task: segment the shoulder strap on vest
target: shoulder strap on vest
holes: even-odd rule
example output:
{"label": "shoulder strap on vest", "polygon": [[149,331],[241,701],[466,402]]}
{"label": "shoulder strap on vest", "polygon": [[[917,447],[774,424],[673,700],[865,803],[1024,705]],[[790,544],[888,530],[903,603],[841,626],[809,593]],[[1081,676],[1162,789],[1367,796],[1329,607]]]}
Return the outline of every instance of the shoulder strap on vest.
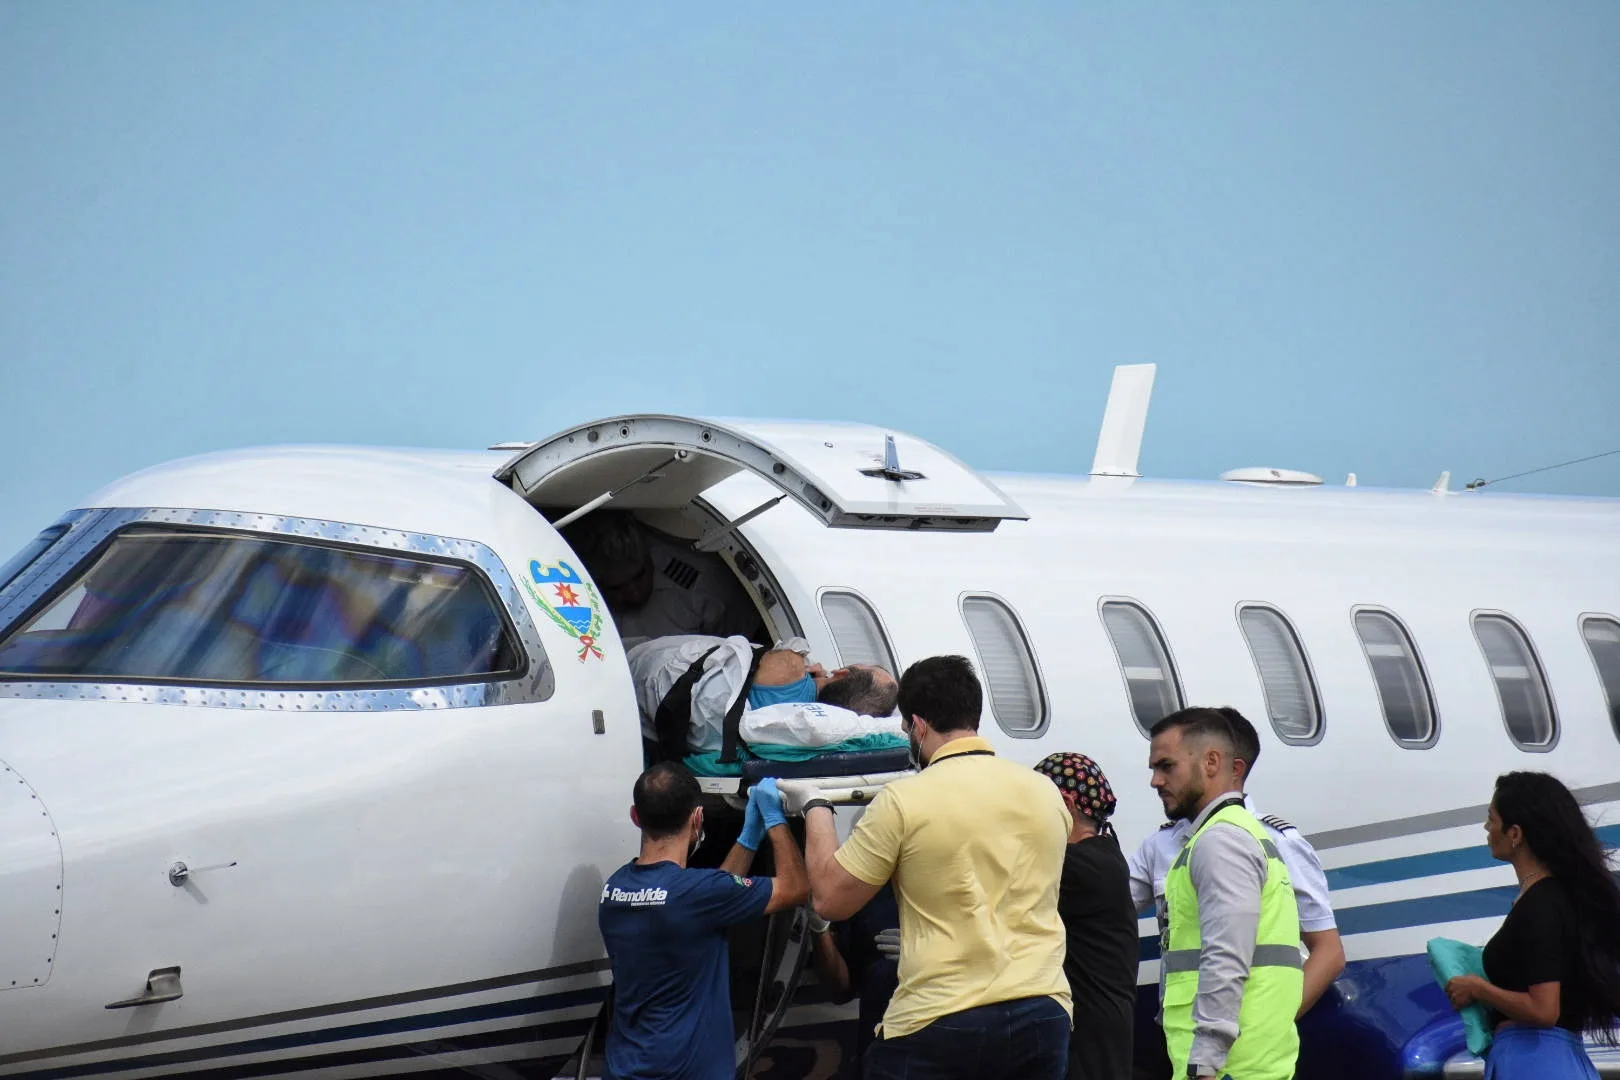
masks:
{"label": "shoulder strap on vest", "polygon": [[686,756],[691,716],[692,691],[704,672],[706,660],[721,647],[717,645],[709,649],[693,662],[677,680],[659,703],[653,720],[660,760],[682,761]]}
{"label": "shoulder strap on vest", "polygon": [[749,670],[741,691],[728,709],[724,719],[721,754],[719,759],[721,763],[731,763],[737,760],[740,737],[740,717],[746,707],[748,695],[765,651],[761,646],[754,646]]}

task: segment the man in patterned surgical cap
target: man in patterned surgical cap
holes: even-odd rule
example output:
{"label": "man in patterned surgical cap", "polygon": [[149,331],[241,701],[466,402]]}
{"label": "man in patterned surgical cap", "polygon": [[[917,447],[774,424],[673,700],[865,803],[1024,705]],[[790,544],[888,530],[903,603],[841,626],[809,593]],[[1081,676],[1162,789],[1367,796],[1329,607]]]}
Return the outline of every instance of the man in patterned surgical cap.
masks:
{"label": "man in patterned surgical cap", "polygon": [[1117,801],[1101,768],[1089,757],[1075,753],[1056,753],[1042,760],[1035,769],[1053,780],[1063,796],[1073,822],[1060,883],[1059,910],[1068,937],[1064,969],[1073,995],[1073,1033],[1070,1040],[1068,1080],[1113,1080],[1131,1075],[1134,1005],[1139,953],[1137,914],[1131,897],[1129,869],[1109,822]]}

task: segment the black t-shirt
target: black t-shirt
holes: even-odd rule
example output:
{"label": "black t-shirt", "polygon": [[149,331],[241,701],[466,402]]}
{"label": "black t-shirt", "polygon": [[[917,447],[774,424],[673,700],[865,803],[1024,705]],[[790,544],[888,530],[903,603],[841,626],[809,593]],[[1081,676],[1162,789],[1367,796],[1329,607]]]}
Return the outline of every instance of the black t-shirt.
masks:
{"label": "black t-shirt", "polygon": [[[1499,929],[1483,949],[1483,961],[1488,981],[1504,989],[1523,993],[1534,984],[1559,982],[1561,1011],[1558,1026],[1579,1033],[1580,1025],[1569,1018],[1585,1014],[1584,992],[1577,979],[1576,961],[1580,947],[1575,914],[1562,881],[1546,877],[1532,884],[1513,906]],[[1493,1027],[1507,1017],[1488,1009],[1489,1020]]]}
{"label": "black t-shirt", "polygon": [[1131,898],[1129,869],[1115,836],[1098,835],[1067,846],[1059,893],[1059,910],[1068,937],[1064,968],[1074,1002],[1074,1030],[1070,1044],[1070,1080],[1129,1076],[1130,1072],[1134,1005],[1139,959],[1138,916]]}

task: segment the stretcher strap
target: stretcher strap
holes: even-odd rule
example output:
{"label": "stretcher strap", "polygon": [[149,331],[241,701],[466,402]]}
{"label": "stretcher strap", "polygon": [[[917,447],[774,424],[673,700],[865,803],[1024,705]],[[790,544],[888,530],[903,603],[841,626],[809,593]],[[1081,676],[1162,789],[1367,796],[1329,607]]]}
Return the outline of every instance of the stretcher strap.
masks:
{"label": "stretcher strap", "polygon": [[692,693],[704,670],[704,666],[709,657],[719,649],[718,644],[704,653],[680,676],[659,703],[654,720],[654,728],[661,760],[681,761],[687,754],[692,705]]}
{"label": "stretcher strap", "polygon": [[723,764],[735,763],[738,759],[738,749],[740,741],[740,718],[747,704],[748,693],[752,686],[764,653],[763,648],[754,645],[749,670],[741,690],[726,712],[724,719],[721,754],[719,760]]}

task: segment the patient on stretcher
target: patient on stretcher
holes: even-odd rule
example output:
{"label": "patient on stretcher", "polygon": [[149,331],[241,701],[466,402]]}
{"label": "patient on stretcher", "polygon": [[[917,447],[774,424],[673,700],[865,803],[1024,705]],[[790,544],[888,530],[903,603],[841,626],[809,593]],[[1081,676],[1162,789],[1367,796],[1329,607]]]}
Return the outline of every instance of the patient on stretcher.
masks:
{"label": "patient on stretcher", "polygon": [[[701,775],[738,775],[747,757],[798,763],[823,755],[901,749],[907,745],[894,712],[898,690],[894,675],[875,665],[854,665],[830,673],[808,659],[809,645],[798,638],[762,654],[750,682],[753,648],[746,639],[685,635],[654,639],[631,648],[627,655],[642,715],[643,733],[650,746],[669,740],[667,729],[661,738],[657,719],[663,706],[667,724],[675,711],[685,720],[685,762]],[[727,713],[741,706],[736,728],[740,746],[732,761],[722,761]]]}

